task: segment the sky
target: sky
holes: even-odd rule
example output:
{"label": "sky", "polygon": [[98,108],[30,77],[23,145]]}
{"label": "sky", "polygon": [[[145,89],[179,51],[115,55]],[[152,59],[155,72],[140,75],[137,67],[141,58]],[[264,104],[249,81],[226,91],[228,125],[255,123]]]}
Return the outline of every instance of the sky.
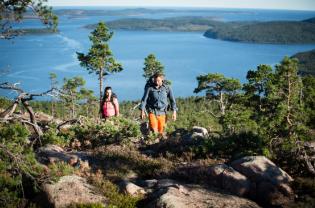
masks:
{"label": "sky", "polygon": [[270,9],[278,9],[301,10],[310,10],[315,11],[315,0],[84,0],[48,0],[50,6],[122,6],[145,7],[198,7],[205,8],[203,7],[216,8],[247,8]]}

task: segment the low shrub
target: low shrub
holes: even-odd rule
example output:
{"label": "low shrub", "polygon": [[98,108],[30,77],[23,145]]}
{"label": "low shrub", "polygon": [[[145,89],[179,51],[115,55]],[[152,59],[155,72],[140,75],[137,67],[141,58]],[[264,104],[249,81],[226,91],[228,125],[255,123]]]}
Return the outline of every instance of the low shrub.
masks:
{"label": "low shrub", "polygon": [[25,127],[17,123],[11,124],[0,124],[0,195],[0,207],[19,207],[27,201],[26,197],[38,192],[40,179],[43,173],[43,167],[36,161],[34,153],[30,145],[29,137],[30,133]]}

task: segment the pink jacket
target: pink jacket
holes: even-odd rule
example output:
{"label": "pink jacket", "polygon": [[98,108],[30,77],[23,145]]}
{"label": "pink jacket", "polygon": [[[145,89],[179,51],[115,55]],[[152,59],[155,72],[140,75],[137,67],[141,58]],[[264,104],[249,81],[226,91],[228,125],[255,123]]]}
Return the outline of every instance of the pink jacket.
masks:
{"label": "pink jacket", "polygon": [[103,105],[103,116],[105,117],[109,117],[117,115],[119,115],[119,104],[117,98],[113,98],[113,102],[109,101],[105,101]]}

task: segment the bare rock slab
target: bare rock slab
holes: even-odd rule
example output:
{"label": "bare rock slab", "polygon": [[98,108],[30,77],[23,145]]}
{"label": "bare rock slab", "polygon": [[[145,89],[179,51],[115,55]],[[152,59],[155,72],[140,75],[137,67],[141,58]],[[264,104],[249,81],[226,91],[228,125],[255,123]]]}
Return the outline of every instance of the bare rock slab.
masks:
{"label": "bare rock slab", "polygon": [[250,182],[247,178],[247,177],[235,170],[231,167],[226,165],[227,164],[221,164],[209,167],[208,172],[209,178],[211,179],[210,183],[215,185],[217,187],[221,188],[230,192],[238,196],[246,196],[248,192],[249,194],[250,188]]}
{"label": "bare rock slab", "polygon": [[72,204],[84,204],[97,203],[101,203],[105,205],[107,201],[105,197],[99,194],[95,191],[95,187],[87,183],[86,179],[75,175],[65,176],[61,177],[57,183],[53,184],[44,184],[43,189],[48,199],[49,203],[53,205],[53,207],[58,208],[63,208],[68,206]]}
{"label": "bare rock slab", "polygon": [[231,166],[236,170],[247,177],[252,183],[255,190],[252,190],[253,197],[262,204],[276,206],[282,206],[290,203],[294,198],[294,193],[290,185],[293,180],[293,178],[288,174],[280,168],[275,165],[272,161],[263,156],[248,156],[232,162]]}
{"label": "bare rock slab", "polygon": [[225,207],[226,208],[257,208],[259,207],[256,203],[246,199],[231,195],[227,194],[220,193],[216,191],[205,189],[199,186],[193,185],[189,185],[173,184],[173,185],[161,190],[160,191],[161,195],[154,200],[154,201],[150,203],[148,207],[179,208],[192,208],[190,207],[206,208],[210,207],[217,208]]}

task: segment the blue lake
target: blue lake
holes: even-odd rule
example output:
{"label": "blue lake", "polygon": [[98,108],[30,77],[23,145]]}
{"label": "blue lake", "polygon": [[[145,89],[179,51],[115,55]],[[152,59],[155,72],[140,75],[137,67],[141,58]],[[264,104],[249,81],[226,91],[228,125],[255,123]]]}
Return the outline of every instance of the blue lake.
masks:
{"label": "blue lake", "polygon": [[[110,46],[116,58],[123,65],[124,71],[106,77],[104,83],[113,87],[120,100],[133,100],[141,98],[145,81],[142,76],[144,59],[148,54],[153,53],[164,64],[167,78],[172,81],[172,86],[176,97],[184,97],[194,95],[193,90],[197,86],[196,77],[201,74],[212,73],[221,73],[229,77],[237,78],[244,82],[248,69],[254,69],[260,64],[268,64],[273,65],[279,63],[284,56],[290,56],[298,52],[310,50],[315,48],[315,44],[305,45],[281,45],[238,43],[205,38],[202,32],[164,32],[130,31],[117,30],[110,42]],[[83,18],[70,18],[66,16],[61,16],[59,22],[60,34],[48,35],[30,35],[18,37],[11,40],[0,40],[0,67],[2,71],[0,82],[20,82],[23,89],[34,92],[41,92],[50,88],[49,71],[57,74],[60,85],[64,77],[83,76],[87,82],[86,87],[92,89],[98,94],[98,82],[96,74],[90,74],[80,66],[76,56],[76,51],[86,53],[90,45],[88,36],[91,31],[83,28],[84,25],[96,23],[100,20],[108,21],[114,19],[125,18],[121,16],[87,16]],[[171,12],[158,14],[146,14],[138,17],[153,18],[160,18],[178,16],[211,16],[224,21],[240,21],[300,20],[315,17],[315,12],[270,10],[230,10],[218,9],[206,11],[204,10]],[[19,26],[24,27],[39,27],[38,21],[25,21]],[[14,94],[1,90],[0,95],[12,97]]]}

